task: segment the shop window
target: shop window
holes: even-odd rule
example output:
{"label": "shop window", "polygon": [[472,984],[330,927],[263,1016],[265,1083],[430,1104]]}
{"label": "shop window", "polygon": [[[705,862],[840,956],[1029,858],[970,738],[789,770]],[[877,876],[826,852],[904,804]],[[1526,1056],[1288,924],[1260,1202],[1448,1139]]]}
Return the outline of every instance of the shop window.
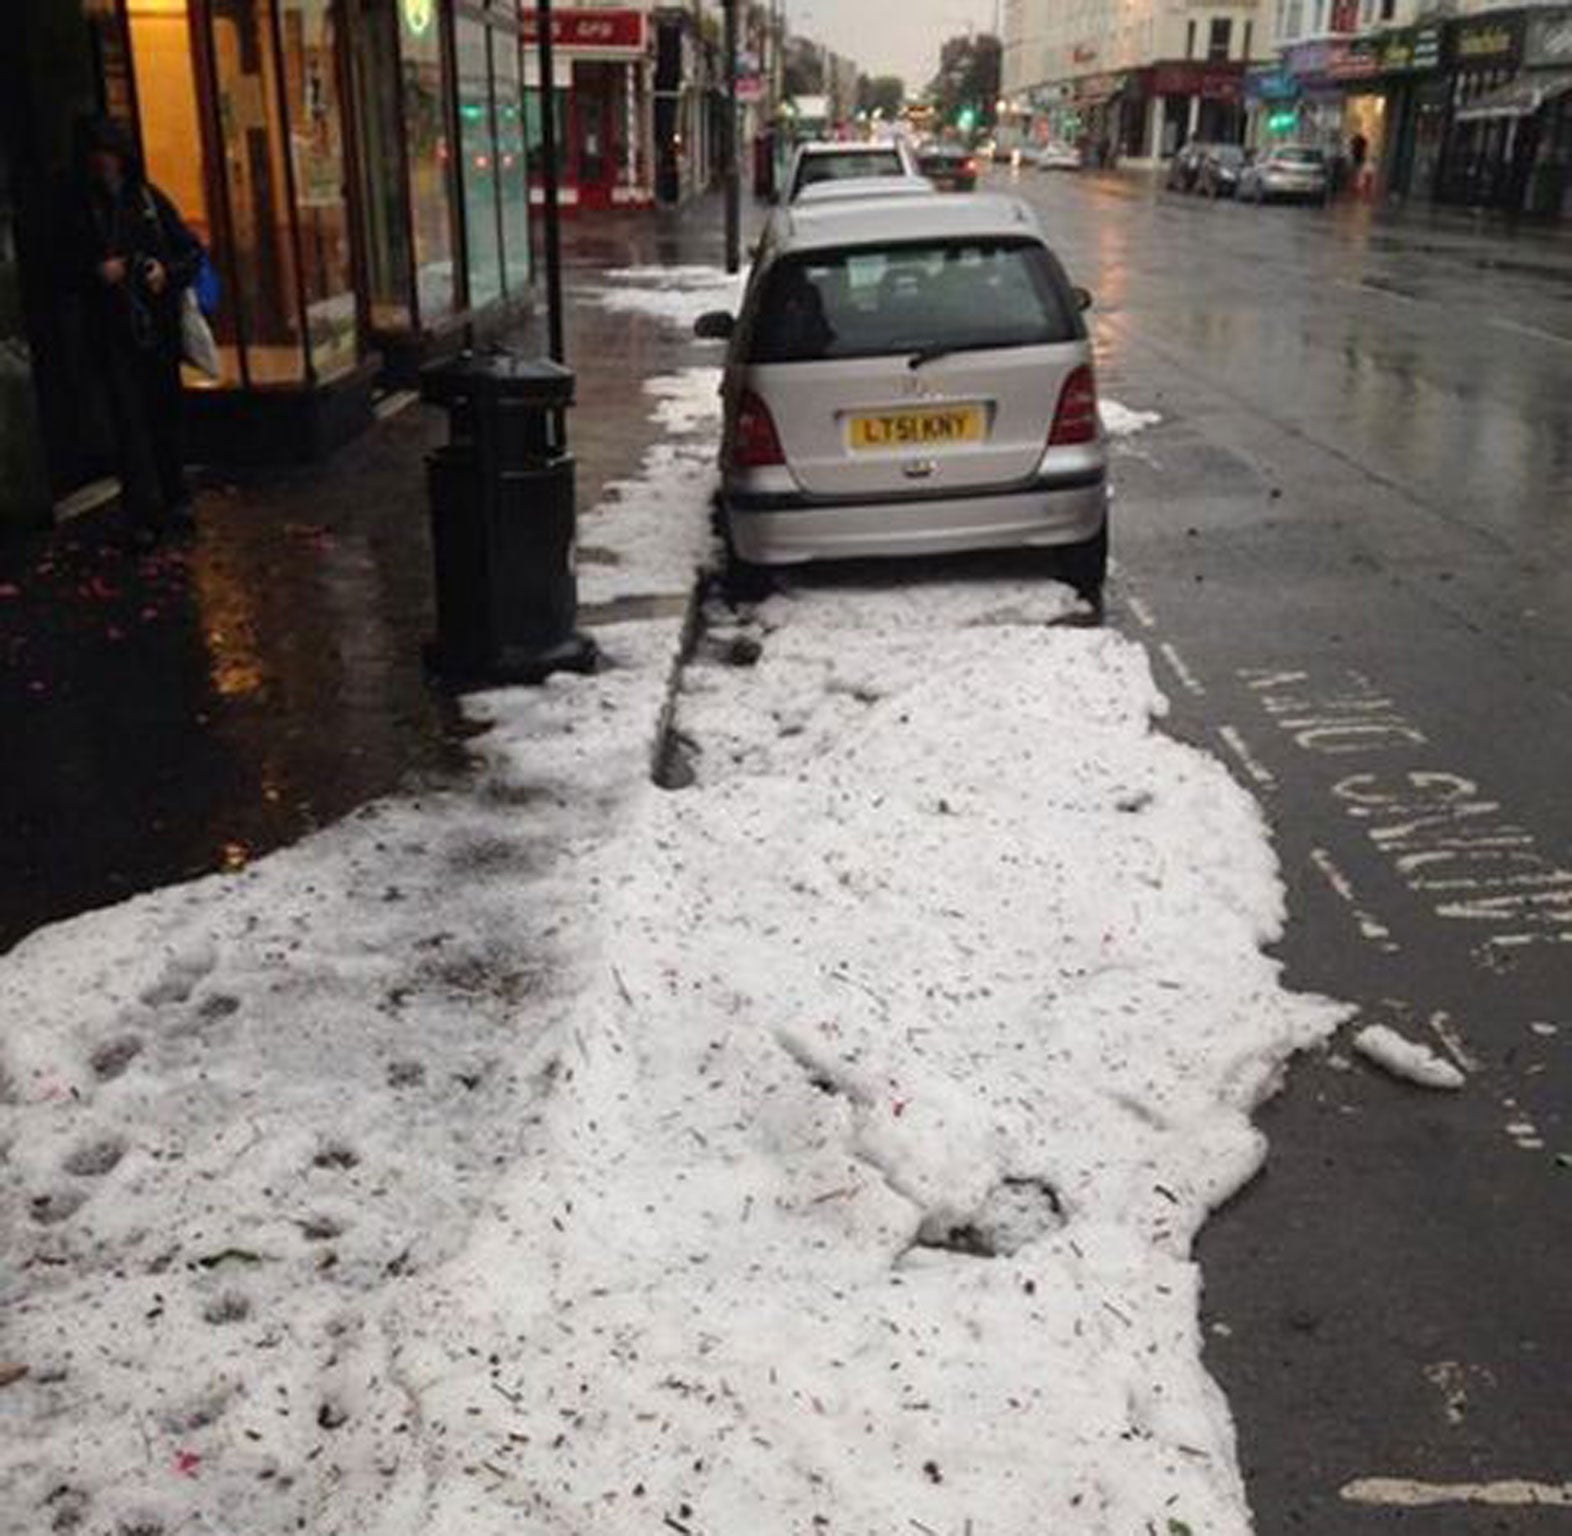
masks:
{"label": "shop window", "polygon": [[412,254],[401,141],[400,98],[387,84],[399,77],[400,28],[393,0],[358,0],[352,64],[361,168],[361,207],[369,321],[374,328],[389,332],[412,327]]}
{"label": "shop window", "polygon": [[[138,126],[147,175],[173,202],[191,229],[209,251],[215,248],[213,221],[209,211],[202,129],[193,61],[193,43],[187,0],[128,0],[126,17],[138,87]],[[240,381],[239,345],[232,298],[226,293],[215,327],[223,376],[220,382],[232,385]],[[206,377],[188,369],[188,383],[206,383]]]}
{"label": "shop window", "polygon": [[282,93],[267,0],[209,0],[218,102],[238,304],[245,333],[245,371],[251,384],[300,383],[305,373],[299,289],[290,219],[287,141],[281,117]]}
{"label": "shop window", "polygon": [[[530,177],[538,181],[544,176],[543,126],[541,121],[540,92],[538,85],[529,87],[526,92],[527,136]],[[555,134],[559,180],[566,179],[570,95],[566,86],[559,83],[554,91],[555,105]]]}
{"label": "shop window", "polygon": [[1195,55],[1197,24],[1194,19],[1189,19],[1186,25],[1186,34],[1185,55],[1186,59],[1193,59]]}
{"label": "shop window", "polygon": [[1244,23],[1243,39],[1240,58],[1247,63],[1253,58],[1253,20],[1246,19]]}
{"label": "shop window", "polygon": [[87,24],[94,57],[95,73],[100,83],[103,111],[120,121],[129,123],[135,117],[131,62],[128,53],[126,37],[114,0],[83,0],[83,17]]}
{"label": "shop window", "polygon": [[497,141],[497,180],[500,197],[503,238],[503,270],[505,289],[512,295],[522,291],[529,284],[531,268],[527,172],[522,78],[517,37],[500,29],[493,34],[494,104]]}
{"label": "shop window", "polygon": [[403,113],[417,297],[421,323],[427,325],[453,312],[457,302],[451,200],[451,155],[444,113],[442,34],[433,12],[409,3],[400,6],[403,28],[401,36]]}
{"label": "shop window", "polygon": [[488,27],[459,13],[454,18],[458,100],[460,169],[467,249],[470,306],[478,307],[496,300],[502,294],[502,257],[497,201],[497,180],[491,106]]}
{"label": "shop window", "polygon": [[279,15],[283,42],[303,291],[311,363],[319,380],[351,371],[358,359],[358,334],[345,177],[342,117],[338,92],[336,38],[332,0],[279,0]]}
{"label": "shop window", "polygon": [[1220,17],[1211,19],[1210,25],[1207,58],[1209,62],[1226,62],[1229,58],[1232,36],[1232,18]]}

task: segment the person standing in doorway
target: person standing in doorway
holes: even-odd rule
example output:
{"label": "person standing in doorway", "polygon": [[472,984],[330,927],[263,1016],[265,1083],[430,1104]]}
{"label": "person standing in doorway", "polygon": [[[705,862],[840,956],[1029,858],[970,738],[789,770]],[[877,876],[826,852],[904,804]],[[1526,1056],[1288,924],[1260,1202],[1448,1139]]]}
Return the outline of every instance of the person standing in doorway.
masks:
{"label": "person standing in doorway", "polygon": [[68,236],[72,272],[83,301],[87,349],[105,391],[114,432],[128,533],[137,547],[150,548],[167,530],[187,531],[194,525],[183,462],[181,357],[182,293],[198,276],[203,251],[172,202],[146,179],[129,132],[113,119],[92,118],[78,123],[76,177]]}
{"label": "person standing in doorway", "polygon": [[1351,185],[1356,196],[1365,196],[1367,191],[1365,172],[1369,149],[1369,141],[1362,132],[1355,132],[1349,141],[1348,151]]}

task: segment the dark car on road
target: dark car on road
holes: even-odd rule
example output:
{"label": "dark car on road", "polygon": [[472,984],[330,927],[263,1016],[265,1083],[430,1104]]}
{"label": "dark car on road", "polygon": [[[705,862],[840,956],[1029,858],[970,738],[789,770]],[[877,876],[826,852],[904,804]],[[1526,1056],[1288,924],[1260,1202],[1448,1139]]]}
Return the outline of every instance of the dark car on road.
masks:
{"label": "dark car on road", "polygon": [[978,162],[972,154],[959,145],[938,144],[925,147],[918,153],[918,172],[942,191],[969,192],[975,190],[978,176]]}
{"label": "dark car on road", "polygon": [[1166,181],[1167,190],[1191,193],[1195,190],[1202,162],[1213,146],[1205,142],[1193,140],[1178,150],[1170,160]]}
{"label": "dark car on road", "polygon": [[1238,145],[1220,144],[1209,147],[1199,166],[1194,189],[1200,194],[1216,198],[1236,195],[1241,177],[1250,160],[1248,153]]}

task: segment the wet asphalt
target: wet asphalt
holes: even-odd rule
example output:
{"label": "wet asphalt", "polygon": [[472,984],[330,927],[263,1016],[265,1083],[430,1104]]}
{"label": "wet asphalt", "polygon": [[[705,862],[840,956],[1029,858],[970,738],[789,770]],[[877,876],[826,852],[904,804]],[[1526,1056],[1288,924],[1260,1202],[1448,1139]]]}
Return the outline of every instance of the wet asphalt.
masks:
{"label": "wet asphalt", "polygon": [[[1250,209],[1166,194],[1142,180],[1028,174],[1020,180],[1076,279],[1094,289],[1103,392],[1165,419],[1125,445],[1118,459],[1112,622],[1149,645],[1179,733],[1217,752],[1261,799],[1286,870],[1290,921],[1279,949],[1290,984],[1346,1000],[1357,1023],[1292,1069],[1285,1093],[1259,1117],[1272,1145],[1266,1169],[1208,1228],[1202,1243],[1209,1362],[1236,1411],[1242,1460],[1261,1536],[1569,1531],[1572,1508],[1402,1502],[1413,1490],[1358,1487],[1370,1478],[1439,1485],[1572,1482],[1572,776],[1572,233],[1501,229],[1463,216],[1379,217],[1366,207]],[[1352,1028],[1379,1021],[1470,1064],[1461,1094],[1432,1093],[1385,1077],[1349,1052]]]}

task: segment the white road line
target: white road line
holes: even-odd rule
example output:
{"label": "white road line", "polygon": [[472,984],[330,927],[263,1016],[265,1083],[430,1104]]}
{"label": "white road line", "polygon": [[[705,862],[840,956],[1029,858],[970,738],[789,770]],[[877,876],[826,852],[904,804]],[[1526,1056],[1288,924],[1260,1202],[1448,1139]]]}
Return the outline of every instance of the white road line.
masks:
{"label": "white road line", "polygon": [[1486,1483],[1437,1484],[1399,1478],[1372,1477],[1354,1480],[1340,1489],[1340,1496],[1346,1502],[1377,1505],[1415,1507],[1467,1504],[1501,1507],[1572,1507],[1572,1483],[1551,1484],[1520,1480],[1509,1480]]}
{"label": "white road line", "polygon": [[1560,346],[1572,348],[1572,338],[1548,331],[1538,327],[1504,319],[1494,319],[1487,322],[1494,328],[1532,337]]}
{"label": "white road line", "polygon": [[1184,661],[1172,643],[1166,641],[1159,644],[1158,648],[1186,691],[1197,697],[1205,697],[1206,689]]}
{"label": "white road line", "polygon": [[1273,787],[1277,782],[1274,775],[1256,757],[1236,727],[1225,725],[1217,728],[1219,736],[1240,762],[1252,780],[1264,787]]}
{"label": "white road line", "polygon": [[1126,598],[1127,605],[1142,626],[1148,629],[1156,628],[1155,617],[1148,605],[1139,597],[1132,594]]}
{"label": "white road line", "polygon": [[1318,847],[1311,850],[1311,860],[1321,872],[1334,892],[1348,905],[1362,936],[1389,952],[1395,952],[1398,946],[1393,942],[1390,930],[1359,905],[1353,883],[1326,849]]}

